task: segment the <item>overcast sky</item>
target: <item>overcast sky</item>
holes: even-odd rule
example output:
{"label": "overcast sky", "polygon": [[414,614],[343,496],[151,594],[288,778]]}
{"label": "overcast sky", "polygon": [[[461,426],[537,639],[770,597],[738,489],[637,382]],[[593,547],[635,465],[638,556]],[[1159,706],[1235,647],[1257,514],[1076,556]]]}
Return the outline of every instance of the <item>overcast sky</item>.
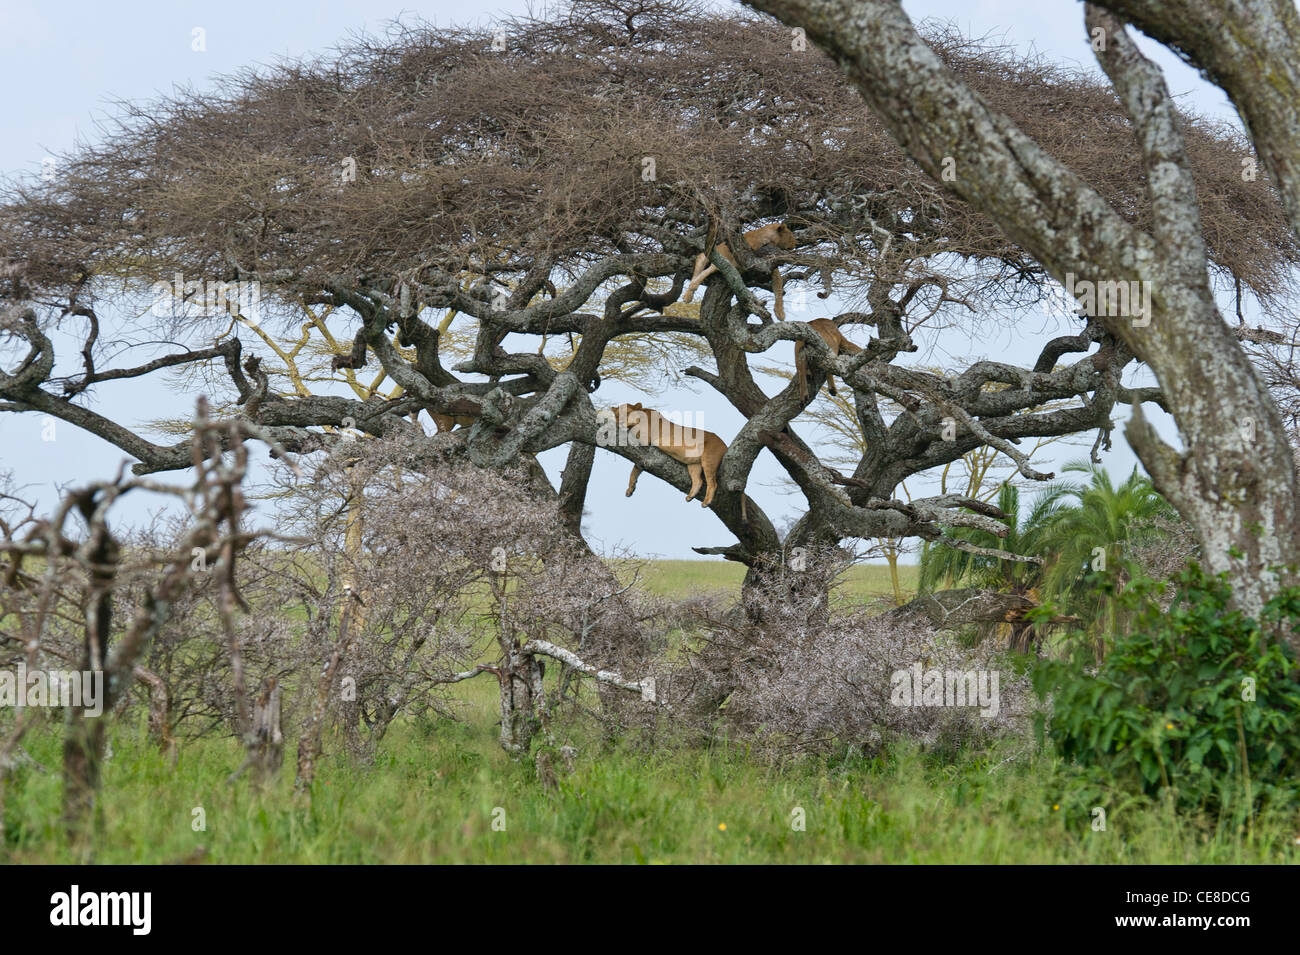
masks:
{"label": "overcast sky", "polygon": [[[212,77],[252,65],[328,51],[352,32],[380,32],[394,17],[420,18],[436,24],[483,23],[526,10],[523,2],[407,2],[401,7],[357,0],[187,2],[183,0],[133,0],[129,3],[2,0],[0,7],[0,79],[7,94],[0,129],[0,173],[39,173],[43,159],[68,149],[80,138],[96,138],[96,118],[112,113],[114,99],[145,100],[180,86],[207,87]],[[685,504],[679,491],[646,475],[631,501],[623,495],[630,463],[601,451],[588,497],[587,532],[597,547],[625,546],[645,555],[692,557],[690,546],[727,544],[733,540],[720,522],[696,504]],[[1082,4],[1060,0],[1027,2],[905,2],[913,18],[951,19],[968,35],[994,37],[1023,51],[1038,51],[1057,61],[1094,68],[1082,25]],[[57,486],[111,476],[126,456],[119,450],[60,421],[51,440],[39,417],[0,414],[0,469],[8,469],[48,505]],[[1063,332],[1070,320],[1030,314],[1014,324],[987,322],[922,339],[918,362],[957,365],[988,357],[1031,366],[1044,340]],[[95,395],[97,409],[129,425],[168,415],[191,414],[194,396],[169,393],[158,381],[100,386]],[[667,385],[651,397],[612,385],[600,389],[603,404],[650,398],[661,409],[694,412],[704,427],[728,439],[743,423],[738,413],[706,388]],[[1143,39],[1144,49],[1166,69],[1170,87],[1187,109],[1236,122],[1235,113],[1222,94],[1162,48]],[[760,457],[748,492],[777,522],[798,510],[799,497],[781,492],[779,467],[766,451]],[[1127,473],[1137,461],[1118,428],[1104,463],[1116,476]],[[1036,461],[1048,471],[1086,454],[1092,434],[1076,445],[1058,447]],[[788,318],[805,320],[835,313],[837,303],[809,297],[809,309],[787,306]],[[763,357],[770,362],[792,363],[791,345],[785,342]],[[557,484],[564,449],[541,456]],[[1147,409],[1167,438],[1176,441],[1171,422],[1150,405]],[[1127,384],[1152,382],[1141,368],[1125,376]],[[865,344],[868,330],[856,327],[848,335]]]}

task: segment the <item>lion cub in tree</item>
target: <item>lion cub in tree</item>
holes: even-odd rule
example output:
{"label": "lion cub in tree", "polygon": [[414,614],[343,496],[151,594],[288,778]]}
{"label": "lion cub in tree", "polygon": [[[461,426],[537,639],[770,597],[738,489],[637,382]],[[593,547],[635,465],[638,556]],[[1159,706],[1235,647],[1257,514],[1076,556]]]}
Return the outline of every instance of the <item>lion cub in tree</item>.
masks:
{"label": "lion cub in tree", "polygon": [[[652,409],[644,409],[640,403],[624,404],[611,408],[613,417],[620,431],[624,431],[639,444],[655,446],[671,457],[686,465],[693,483],[685,501],[692,501],[704,485],[705,495],[701,502],[703,507],[711,506],[717,487],[717,472],[727,448],[726,443],[714,433],[697,428],[673,423]],[[630,497],[635,490],[641,467],[637,465],[632,468],[626,495]]]}
{"label": "lion cub in tree", "polygon": [[[833,320],[824,318],[810,321],[807,324],[817,331],[834,355],[844,354],[859,354],[863,349],[846,339]],[[807,363],[803,354],[804,342],[795,342],[796,374],[799,378],[801,401],[808,402],[808,384]],[[837,392],[832,373],[827,370],[827,384],[829,393],[836,396]]]}
{"label": "lion cub in tree", "polygon": [[[764,226],[744,233],[742,237],[751,250],[756,252],[767,245],[774,245],[787,251],[796,248],[796,236],[784,222]],[[682,299],[684,303],[690,303],[699,285],[706,279],[717,272],[717,267],[711,264],[706,253],[701,253],[696,257],[693,276]],[[784,320],[782,283],[779,269],[773,268],[773,290],[775,298],[775,313],[779,319]],[[721,243],[716,247],[718,252],[734,266],[739,266],[727,243]]]}

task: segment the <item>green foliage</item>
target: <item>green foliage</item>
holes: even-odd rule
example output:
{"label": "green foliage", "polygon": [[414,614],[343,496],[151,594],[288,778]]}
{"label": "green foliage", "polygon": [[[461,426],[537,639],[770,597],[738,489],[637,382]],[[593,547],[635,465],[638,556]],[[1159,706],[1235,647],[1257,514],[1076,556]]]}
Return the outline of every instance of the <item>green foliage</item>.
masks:
{"label": "green foliage", "polygon": [[1002,539],[982,529],[947,528],[948,537],[963,539],[981,547],[1044,559],[1041,565],[964,552],[939,542],[925,544],[920,561],[920,588],[925,591],[958,584],[1029,595],[1052,605],[1052,613],[1041,615],[1048,621],[1054,613],[1069,613],[1093,624],[1093,645],[1132,624],[1115,598],[1115,583],[1123,579],[1125,549],[1161,533],[1156,519],[1177,520],[1175,511],[1136,468],[1122,484],[1115,485],[1105,470],[1087,462],[1072,462],[1062,470],[1088,474],[1087,484],[1060,480],[1043,488],[1030,508],[1025,509],[1015,486],[1003,485],[996,505],[1009,515],[1007,535]]}
{"label": "green foliage", "polygon": [[[1045,551],[1054,555],[1042,578],[1043,597],[1058,602],[1065,611],[1099,623],[1106,635],[1122,630],[1121,603],[1114,598],[1114,588],[1098,585],[1103,581],[1113,581],[1122,569],[1124,544],[1139,543],[1144,537],[1158,533],[1152,522],[1157,518],[1176,518],[1176,512],[1153,487],[1150,479],[1135,469],[1123,483],[1114,486],[1107,471],[1088,462],[1072,462],[1062,470],[1089,474],[1089,483],[1060,482],[1051,486],[1041,497],[1052,505],[1042,537]],[[1104,554],[1104,570],[1093,570],[1094,565]]]}
{"label": "green foliage", "polygon": [[1081,649],[1072,660],[1043,661],[1033,674],[1036,691],[1051,699],[1052,713],[1047,730],[1058,752],[1075,767],[1074,804],[1107,805],[1126,796],[1165,797],[1182,809],[1198,809],[1242,820],[1264,805],[1280,809],[1300,804],[1300,684],[1296,678],[1296,665],[1278,634],[1300,623],[1300,589],[1290,588],[1268,603],[1258,621],[1230,606],[1230,587],[1223,579],[1206,577],[1195,564],[1174,579],[1180,593],[1166,611],[1153,599],[1165,583],[1136,579],[1121,600],[1139,609],[1133,632],[1116,636],[1110,652],[1100,665],[1092,665]]}
{"label": "green foliage", "polygon": [[[1040,565],[971,553],[948,546],[941,542],[925,543],[920,562],[920,590],[933,591],[942,582],[949,586],[962,584],[1024,593],[1035,587],[1042,573]],[[1061,506],[1049,493],[1041,494],[1027,512],[1023,512],[1019,489],[1008,483],[1000,488],[996,506],[1008,515],[1006,536],[1000,538],[983,529],[959,527],[946,529],[948,536],[986,548],[994,548],[1017,554],[1042,556],[1049,552],[1050,542],[1047,538],[1054,516]]]}

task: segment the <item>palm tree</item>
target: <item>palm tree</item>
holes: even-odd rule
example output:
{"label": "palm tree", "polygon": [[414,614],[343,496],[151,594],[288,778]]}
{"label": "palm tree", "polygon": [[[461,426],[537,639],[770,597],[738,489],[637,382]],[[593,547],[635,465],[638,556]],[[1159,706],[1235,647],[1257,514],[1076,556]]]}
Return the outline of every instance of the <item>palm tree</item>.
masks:
{"label": "palm tree", "polygon": [[[921,554],[919,589],[931,592],[941,581],[948,587],[964,582],[970,585],[1022,593],[1033,587],[1041,568],[1037,565],[968,552],[947,546],[940,541],[925,543]],[[1004,482],[999,491],[995,505],[1007,515],[1008,534],[1002,538],[980,528],[947,528],[948,536],[986,548],[997,549],[1028,556],[1038,554],[1038,546],[1051,513],[1058,507],[1042,495],[1027,515],[1022,516],[1019,489]]]}
{"label": "palm tree", "polygon": [[[1136,468],[1117,488],[1106,471],[1088,462],[1072,462],[1062,470],[1089,474],[1089,483],[1057,482],[1045,487],[1027,513],[1023,513],[1018,489],[1005,483],[999,493],[997,506],[1008,515],[1008,536],[1000,539],[986,531],[967,528],[950,528],[948,534],[983,547],[1043,558],[1044,564],[1024,563],[957,550],[940,542],[926,543],[921,555],[920,590],[929,591],[942,581],[949,587],[961,583],[1057,602],[1061,609],[1099,624],[1098,654],[1107,634],[1113,634],[1122,622],[1115,589],[1103,587],[1098,575],[1108,575],[1117,586],[1124,583],[1121,561],[1124,547],[1160,533],[1155,524],[1157,518],[1176,518],[1175,511]],[[1014,623],[1009,644],[1013,649],[1028,650],[1038,636],[1030,624]]]}
{"label": "palm tree", "polygon": [[[1041,585],[1044,569],[1042,565],[971,553],[936,542],[926,542],[921,553],[919,589],[923,592],[932,591],[941,581],[950,588],[960,583],[1031,597]],[[983,547],[1028,556],[1046,556],[1051,526],[1062,504],[1048,492],[1040,495],[1028,512],[1023,514],[1019,489],[1005,482],[999,490],[996,506],[1007,515],[1008,534],[1002,539],[985,530],[973,528],[948,528],[949,536]],[[1027,650],[1037,638],[1033,626],[1026,621],[1016,621],[1012,626],[1009,645],[1012,649]]]}
{"label": "palm tree", "polygon": [[[1099,639],[1115,633],[1122,623],[1117,593],[1128,577],[1121,564],[1125,546],[1159,534],[1156,519],[1177,519],[1174,508],[1156,491],[1149,478],[1139,473],[1136,467],[1122,484],[1115,486],[1106,470],[1088,462],[1071,462],[1063,471],[1089,474],[1088,484],[1059,482],[1043,493],[1056,507],[1045,538],[1043,555],[1051,558],[1041,583],[1044,595],[1086,619],[1096,620],[1100,625]],[[1102,587],[1103,579],[1109,579],[1113,587]]]}

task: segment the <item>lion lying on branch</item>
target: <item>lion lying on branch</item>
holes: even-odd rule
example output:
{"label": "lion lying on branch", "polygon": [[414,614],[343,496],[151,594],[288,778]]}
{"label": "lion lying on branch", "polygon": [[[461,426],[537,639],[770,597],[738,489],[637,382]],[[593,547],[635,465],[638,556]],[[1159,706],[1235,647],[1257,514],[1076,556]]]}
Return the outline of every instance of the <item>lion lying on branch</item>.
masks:
{"label": "lion lying on branch", "polygon": [[[613,407],[611,411],[620,433],[624,433],[638,444],[655,447],[686,466],[693,483],[685,501],[694,500],[703,485],[705,494],[701,502],[703,507],[711,507],[717,488],[717,472],[728,445],[713,432],[671,422],[653,409],[644,409],[640,403],[625,404]],[[642,469],[640,465],[634,465],[625,496],[630,496],[634,493],[637,481]]]}

